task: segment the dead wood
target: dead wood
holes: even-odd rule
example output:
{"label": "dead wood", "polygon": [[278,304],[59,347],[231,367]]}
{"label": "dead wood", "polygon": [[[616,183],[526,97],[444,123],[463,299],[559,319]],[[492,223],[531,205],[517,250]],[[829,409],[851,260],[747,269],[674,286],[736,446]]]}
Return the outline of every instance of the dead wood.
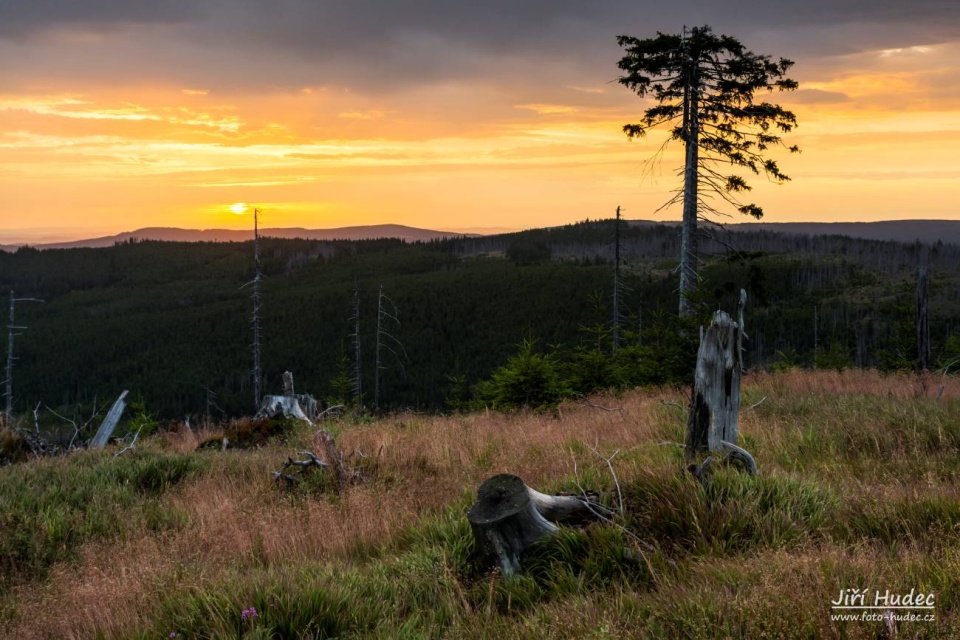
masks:
{"label": "dead wood", "polygon": [[748,451],[734,444],[725,441],[721,443],[726,453],[721,458],[711,454],[698,464],[689,464],[687,468],[701,484],[707,484],[717,464],[725,465],[737,463],[751,476],[756,476],[758,472],[755,460]]}
{"label": "dead wood", "polygon": [[333,475],[337,492],[342,491],[347,485],[359,483],[365,481],[362,471],[364,467],[354,463],[362,461],[365,457],[361,451],[357,450],[349,457],[344,455],[337,447],[333,434],[325,430],[319,430],[314,437],[317,453],[305,450],[297,453],[302,459],[296,459],[289,457],[280,470],[273,472],[274,479],[279,486],[291,486],[299,482],[303,473],[312,468],[318,468],[329,471]]}
{"label": "dead wood", "polygon": [[92,449],[100,449],[104,448],[117,425],[126,406],[125,399],[129,391],[124,390],[117,399],[102,422],[100,427],[88,447]]}
{"label": "dead wood", "polygon": [[262,403],[258,412],[255,416],[255,419],[265,417],[274,418],[280,415],[289,418],[300,419],[312,425],[312,421],[307,415],[301,406],[296,396],[288,395],[279,396],[273,395],[268,395],[263,397]]}
{"label": "dead wood", "polygon": [[467,514],[475,540],[475,556],[479,564],[486,566],[498,566],[504,575],[512,575],[520,572],[520,559],[524,551],[540,539],[557,531],[557,524],[585,523],[596,520],[597,516],[589,501],[579,496],[553,496],[541,493],[526,486],[520,477],[509,474],[500,474],[485,481],[479,488],[476,502],[470,508]]}
{"label": "dead wood", "polygon": [[[687,426],[686,451],[689,460],[701,453],[722,455],[725,462],[734,459],[739,460],[751,475],[756,475],[756,462],[750,454],[737,445],[741,396],[741,375],[744,370],[743,355],[743,343],[747,336],[744,330],[743,313],[747,298],[745,290],[741,290],[736,321],[724,311],[717,311],[706,331],[702,331],[692,390]],[[712,460],[708,458],[698,465],[692,464],[688,467],[702,482],[708,477]]]}

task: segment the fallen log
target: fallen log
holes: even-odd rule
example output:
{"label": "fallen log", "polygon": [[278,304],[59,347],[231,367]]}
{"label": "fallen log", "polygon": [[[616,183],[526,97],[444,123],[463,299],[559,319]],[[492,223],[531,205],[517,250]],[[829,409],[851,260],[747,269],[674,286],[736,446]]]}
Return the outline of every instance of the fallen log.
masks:
{"label": "fallen log", "polygon": [[467,514],[475,540],[475,556],[481,565],[499,567],[504,575],[512,575],[520,572],[520,557],[527,548],[540,539],[556,532],[558,523],[582,523],[598,519],[596,508],[586,499],[574,496],[551,496],[528,488],[520,477],[509,474],[500,474],[487,480],[480,486],[476,502],[470,508]]}
{"label": "fallen log", "polygon": [[128,390],[124,390],[112,406],[110,410],[89,445],[90,449],[103,449],[106,445],[110,437],[115,429],[126,406],[125,398],[128,394]]}

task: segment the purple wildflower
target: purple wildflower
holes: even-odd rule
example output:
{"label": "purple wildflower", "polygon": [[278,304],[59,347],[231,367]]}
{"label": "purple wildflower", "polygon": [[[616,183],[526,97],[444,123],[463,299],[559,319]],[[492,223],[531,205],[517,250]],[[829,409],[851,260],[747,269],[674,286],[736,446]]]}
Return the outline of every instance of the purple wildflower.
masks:
{"label": "purple wildflower", "polygon": [[243,610],[241,614],[241,619],[244,623],[248,620],[253,620],[259,617],[258,613],[254,607],[250,607]]}

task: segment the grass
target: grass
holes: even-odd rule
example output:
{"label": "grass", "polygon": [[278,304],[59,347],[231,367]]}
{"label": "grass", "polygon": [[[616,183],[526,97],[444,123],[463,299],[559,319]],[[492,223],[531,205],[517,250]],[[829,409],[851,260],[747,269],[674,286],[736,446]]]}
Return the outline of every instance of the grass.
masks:
{"label": "grass", "polygon": [[[341,450],[364,453],[369,481],[336,494],[317,478],[295,490],[279,490],[270,476],[290,454],[316,446],[312,429],[296,427],[245,450],[197,449],[218,436],[183,430],[142,441],[133,455],[91,452],[0,468],[0,621],[5,634],[19,638],[195,638],[794,638],[875,638],[881,623],[831,621],[830,602],[843,587],[934,592],[936,622],[901,623],[899,637],[960,637],[960,494],[956,488],[960,446],[960,384],[949,379],[938,402],[939,380],[881,376],[872,372],[791,372],[748,376],[741,419],[742,440],[758,459],[761,475],[752,479],[733,469],[720,469],[704,487],[685,471],[681,448],[684,426],[682,390],[642,390],[591,401],[615,412],[575,403],[562,404],[556,414],[488,413],[446,417],[399,415],[368,424],[336,423]],[[523,559],[524,575],[508,580],[471,562],[472,538],[465,514],[481,481],[498,472],[513,472],[543,492],[591,488],[616,507],[613,477],[593,449],[610,456],[622,485],[626,517],[616,526],[600,523],[581,530],[567,529],[535,546]],[[258,618],[240,619],[247,608],[256,607]]]}

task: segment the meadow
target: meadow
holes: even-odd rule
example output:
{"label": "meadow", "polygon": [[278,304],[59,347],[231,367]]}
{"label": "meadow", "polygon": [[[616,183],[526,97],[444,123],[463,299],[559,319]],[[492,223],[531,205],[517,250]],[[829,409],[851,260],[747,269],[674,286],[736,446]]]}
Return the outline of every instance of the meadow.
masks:
{"label": "meadow", "polygon": [[[872,638],[886,634],[884,622],[832,620],[831,603],[844,588],[935,594],[934,621],[898,623],[897,638],[960,638],[960,381],[947,377],[852,371],[786,371],[749,374],[744,381],[741,441],[760,464],[756,478],[726,467],[701,486],[687,470],[682,447],[688,391],[674,388],[643,389],[562,403],[555,412],[482,412],[445,416],[403,413],[372,421],[343,418],[326,422],[341,448],[361,465],[364,480],[339,491],[319,469],[292,488],[279,488],[272,476],[287,457],[318,446],[315,427],[294,426],[255,449],[199,447],[220,437],[222,428],[191,429],[182,424],[138,442],[135,449],[116,457],[117,447],[0,467],[0,636],[18,638]],[[508,579],[471,561],[472,536],[465,514],[482,480],[501,472],[514,473],[542,492],[594,490],[618,516],[582,529],[564,528],[523,557],[524,574]]]}

